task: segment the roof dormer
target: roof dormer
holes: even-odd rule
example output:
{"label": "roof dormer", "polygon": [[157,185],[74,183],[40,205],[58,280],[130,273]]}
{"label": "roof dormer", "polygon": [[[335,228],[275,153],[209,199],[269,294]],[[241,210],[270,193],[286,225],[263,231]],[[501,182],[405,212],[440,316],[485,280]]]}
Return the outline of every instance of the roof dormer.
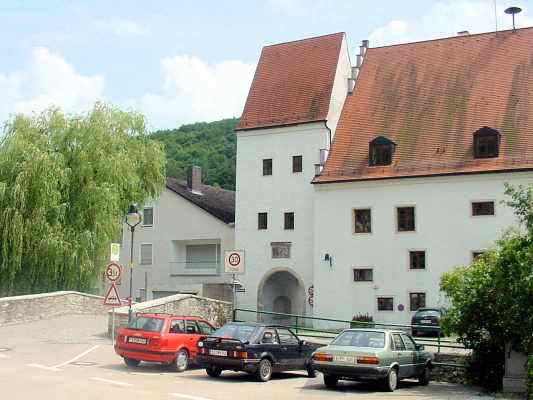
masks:
{"label": "roof dormer", "polygon": [[499,156],[499,149],[500,145],[501,137],[500,133],[496,130],[485,126],[474,132],[473,137],[473,152],[474,158],[495,158]]}
{"label": "roof dormer", "polygon": [[378,136],[369,143],[369,166],[383,166],[391,164],[395,149],[396,145],[394,142],[387,138],[382,136]]}

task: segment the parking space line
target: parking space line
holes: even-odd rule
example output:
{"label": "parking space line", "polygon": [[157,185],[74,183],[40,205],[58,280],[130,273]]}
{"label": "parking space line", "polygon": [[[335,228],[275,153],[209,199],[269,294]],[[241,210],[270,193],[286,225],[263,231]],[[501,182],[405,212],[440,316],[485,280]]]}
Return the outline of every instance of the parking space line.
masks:
{"label": "parking space line", "polygon": [[25,364],[30,367],[38,368],[50,371],[58,372],[62,371],[62,370],[55,367],[50,367],[39,364]]}
{"label": "parking space line", "polygon": [[176,397],[189,400],[212,400],[208,398],[195,396],[183,394],[177,393],[170,393],[170,395]]}
{"label": "parking space line", "polygon": [[54,366],[51,368],[59,368],[69,364],[79,359],[98,348],[99,347],[101,347],[98,345],[96,345],[76,356],[70,360]]}
{"label": "parking space line", "polygon": [[131,387],[134,385],[129,383],[112,380],[106,379],[104,378],[94,377],[89,378],[89,379],[100,382],[107,383],[118,386],[127,387]]}

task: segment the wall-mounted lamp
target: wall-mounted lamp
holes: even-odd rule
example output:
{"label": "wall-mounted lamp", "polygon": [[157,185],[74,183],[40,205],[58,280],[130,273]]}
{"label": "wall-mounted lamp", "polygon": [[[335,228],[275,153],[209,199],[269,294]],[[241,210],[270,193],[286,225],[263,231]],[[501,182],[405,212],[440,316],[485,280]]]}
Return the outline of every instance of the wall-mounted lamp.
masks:
{"label": "wall-mounted lamp", "polygon": [[325,253],[324,257],[324,261],[329,262],[330,267],[332,267],[332,257],[329,253]]}

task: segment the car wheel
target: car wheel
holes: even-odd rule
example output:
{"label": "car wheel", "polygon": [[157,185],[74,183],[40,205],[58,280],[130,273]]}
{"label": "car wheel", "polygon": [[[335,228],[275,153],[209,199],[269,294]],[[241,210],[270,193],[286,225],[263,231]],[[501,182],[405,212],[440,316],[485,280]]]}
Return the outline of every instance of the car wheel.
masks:
{"label": "car wheel", "polygon": [[272,365],[271,361],[265,358],[260,361],[260,362],[257,370],[255,375],[256,375],[257,380],[262,382],[266,382],[270,380],[272,375]]}
{"label": "car wheel", "polygon": [[398,373],[396,368],[391,368],[386,378],[384,379],[383,384],[383,388],[387,391],[392,392],[397,388],[398,382]]}
{"label": "car wheel", "polygon": [[170,365],[172,369],[178,372],[183,372],[187,369],[189,362],[189,355],[186,349],[182,349],[177,352],[176,357]]}
{"label": "car wheel", "polygon": [[130,367],[136,367],[140,364],[140,360],[131,359],[131,358],[124,357],[124,361],[127,366]]}
{"label": "car wheel", "polygon": [[333,375],[324,375],[323,380],[324,378],[324,385],[328,388],[335,388],[337,385],[338,381],[338,377]]}
{"label": "car wheel", "polygon": [[430,368],[427,366],[426,365],[423,372],[418,378],[419,385],[426,386],[429,384],[431,376]]}
{"label": "car wheel", "polygon": [[315,370],[312,366],[311,364],[308,364],[306,368],[307,373],[309,378],[315,378],[317,375]]}
{"label": "car wheel", "polygon": [[206,372],[208,376],[215,378],[220,376],[222,372],[222,369],[218,367],[213,366],[209,366],[206,368]]}

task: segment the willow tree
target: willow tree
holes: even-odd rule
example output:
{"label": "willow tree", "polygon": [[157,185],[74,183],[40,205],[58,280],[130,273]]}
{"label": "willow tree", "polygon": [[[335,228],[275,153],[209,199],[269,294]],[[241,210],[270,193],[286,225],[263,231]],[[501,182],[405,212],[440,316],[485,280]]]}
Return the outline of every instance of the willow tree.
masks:
{"label": "willow tree", "polygon": [[78,115],[66,115],[56,108],[33,116],[16,115],[6,123],[0,144],[0,295],[32,293],[54,290],[91,290],[103,269],[109,243],[119,235],[123,216],[131,203],[142,203],[158,195],[164,183],[164,154],[161,146],[148,138],[144,118],[140,114],[121,111],[98,102],[89,113]]}

